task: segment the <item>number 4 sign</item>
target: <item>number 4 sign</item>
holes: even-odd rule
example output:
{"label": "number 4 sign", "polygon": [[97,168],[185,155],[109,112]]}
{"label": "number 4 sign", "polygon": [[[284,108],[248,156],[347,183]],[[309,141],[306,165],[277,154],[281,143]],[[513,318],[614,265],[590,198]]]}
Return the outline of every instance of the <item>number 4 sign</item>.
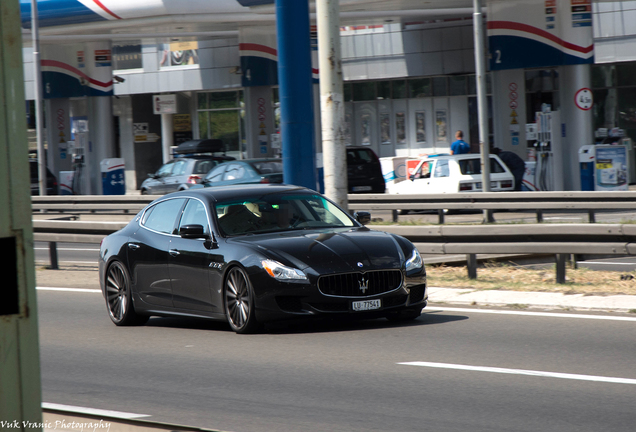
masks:
{"label": "number 4 sign", "polygon": [[591,109],[593,104],[593,96],[592,91],[588,88],[582,88],[576,92],[575,97],[575,103],[578,108],[586,111]]}

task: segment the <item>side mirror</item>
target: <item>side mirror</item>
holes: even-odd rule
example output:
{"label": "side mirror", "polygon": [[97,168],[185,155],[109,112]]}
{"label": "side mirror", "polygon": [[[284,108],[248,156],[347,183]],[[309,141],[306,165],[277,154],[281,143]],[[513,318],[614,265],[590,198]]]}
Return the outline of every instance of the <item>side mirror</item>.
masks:
{"label": "side mirror", "polygon": [[211,237],[205,233],[203,226],[198,224],[193,224],[191,225],[185,225],[179,228],[179,234],[182,238],[191,239],[208,239]]}
{"label": "side mirror", "polygon": [[415,174],[411,174],[409,177],[410,180],[413,181],[415,180]]}
{"label": "side mirror", "polygon": [[370,223],[371,219],[371,215],[369,212],[361,211],[362,212],[357,212],[353,215],[357,221],[363,225]]}

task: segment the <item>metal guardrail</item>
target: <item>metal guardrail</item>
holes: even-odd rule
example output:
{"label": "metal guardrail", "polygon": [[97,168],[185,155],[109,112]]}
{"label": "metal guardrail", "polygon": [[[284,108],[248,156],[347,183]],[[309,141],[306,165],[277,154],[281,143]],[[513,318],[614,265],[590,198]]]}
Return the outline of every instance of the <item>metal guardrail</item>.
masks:
{"label": "metal guardrail", "polygon": [[[636,191],[605,192],[601,191],[586,192],[582,191],[569,191],[565,192],[488,192],[441,194],[348,194],[349,210],[389,210],[394,212],[394,220],[397,221],[398,210],[429,210],[438,211],[440,223],[444,223],[444,210],[516,210],[536,213],[538,222],[542,222],[544,211],[570,210],[587,211],[590,222],[595,222],[595,212],[610,210],[636,210]],[[159,195],[123,195],[101,196],[63,195],[61,196],[32,196],[32,207],[34,211],[68,213],[136,213]]]}
{"label": "metal guardrail", "polygon": [[159,197],[154,195],[111,195],[107,196],[97,195],[54,195],[52,196],[32,196],[32,207],[33,211],[68,213],[136,213],[142,209],[153,200]]}
{"label": "metal guardrail", "polygon": [[589,222],[595,222],[595,213],[602,210],[636,210],[636,191],[605,192],[601,191],[586,192],[582,191],[568,191],[566,192],[491,192],[436,194],[352,194],[348,195],[350,210],[393,210],[393,219],[397,222],[399,210],[433,210],[438,211],[440,225],[444,223],[444,210],[509,210],[526,211],[536,213],[536,218],[539,223],[543,221],[543,211],[568,210],[587,211]]}
{"label": "metal guardrail", "polygon": [[[443,225],[407,226],[375,225],[371,228],[404,236],[414,243],[420,252],[427,254],[467,254],[469,276],[476,277],[476,254],[552,254],[556,255],[557,271],[557,282],[561,283],[565,282],[565,262],[568,254],[636,255],[636,225],[622,224],[515,224],[511,225]],[[34,240],[49,242],[51,254],[51,268],[57,268],[56,242],[99,243],[103,237],[125,226],[125,222],[36,221],[32,222],[34,227]]]}

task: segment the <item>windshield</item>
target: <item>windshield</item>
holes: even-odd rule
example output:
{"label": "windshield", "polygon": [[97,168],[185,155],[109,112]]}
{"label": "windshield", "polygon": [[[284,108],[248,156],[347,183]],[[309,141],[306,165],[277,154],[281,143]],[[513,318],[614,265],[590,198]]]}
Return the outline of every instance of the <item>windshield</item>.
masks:
{"label": "windshield", "polygon": [[300,195],[270,194],[262,196],[238,200],[219,202],[215,207],[220,229],[224,235],[230,236],[247,234],[286,231],[295,229],[352,227],[357,225],[346,213],[319,195]]}

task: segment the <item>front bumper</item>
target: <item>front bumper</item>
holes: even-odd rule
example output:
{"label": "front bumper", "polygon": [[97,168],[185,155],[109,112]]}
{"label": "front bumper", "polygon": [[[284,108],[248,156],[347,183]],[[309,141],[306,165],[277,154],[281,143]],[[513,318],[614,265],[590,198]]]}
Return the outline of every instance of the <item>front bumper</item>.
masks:
{"label": "front bumper", "polygon": [[[391,291],[371,296],[328,296],[320,292],[315,283],[303,284],[298,284],[275,282],[268,276],[255,278],[251,277],[256,296],[256,316],[259,321],[270,321],[302,317],[347,315],[348,316],[369,317],[388,314],[396,311],[426,306],[428,298],[428,293],[425,274],[412,277],[404,277],[403,282],[400,287]],[[380,299],[380,308],[366,311],[354,311],[351,304],[356,301]],[[258,289],[265,285],[267,289]]]}

